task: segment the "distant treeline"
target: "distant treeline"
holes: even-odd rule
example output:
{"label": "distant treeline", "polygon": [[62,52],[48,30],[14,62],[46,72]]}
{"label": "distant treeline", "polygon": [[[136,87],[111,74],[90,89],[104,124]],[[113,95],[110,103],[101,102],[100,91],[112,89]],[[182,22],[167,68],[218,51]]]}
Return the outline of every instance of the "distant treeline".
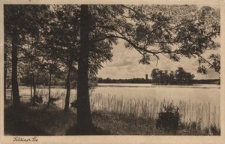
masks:
{"label": "distant treeline", "polygon": [[182,67],[178,67],[178,69],[174,71],[162,70],[161,70],[157,68],[152,70],[151,77],[152,77],[152,81],[154,84],[161,85],[189,85],[193,84],[193,78],[195,77],[192,73],[188,72],[185,71]]}
{"label": "distant treeline", "polygon": [[149,79],[139,78],[125,79],[114,79],[108,78],[104,79],[102,78],[98,78],[98,83],[151,83],[153,82]]}
{"label": "distant treeline", "polygon": [[193,82],[195,84],[220,84],[220,79],[194,79]]}
{"label": "distant treeline", "polygon": [[[108,78],[104,79],[102,78],[98,78],[98,83],[148,83],[152,84],[153,83],[152,79],[149,79],[147,80],[143,78],[139,78],[125,79],[114,79]],[[193,79],[192,82],[192,84],[220,84],[220,79]]]}

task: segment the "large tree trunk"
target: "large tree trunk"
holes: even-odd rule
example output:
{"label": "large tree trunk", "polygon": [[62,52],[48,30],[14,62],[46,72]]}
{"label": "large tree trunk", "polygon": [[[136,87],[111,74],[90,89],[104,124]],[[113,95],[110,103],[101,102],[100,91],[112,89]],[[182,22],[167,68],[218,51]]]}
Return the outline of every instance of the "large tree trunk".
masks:
{"label": "large tree trunk", "polygon": [[19,91],[17,77],[17,63],[18,57],[17,59],[18,47],[18,31],[15,27],[13,30],[12,39],[12,84],[13,100],[13,106],[15,107],[19,106],[20,102]]}
{"label": "large tree trunk", "polygon": [[89,35],[90,27],[88,9],[88,5],[81,5],[81,17],[80,15],[81,21],[81,28],[80,32],[81,36],[80,42],[81,40],[81,46],[79,55],[78,66],[78,76],[77,95],[77,124],[78,132],[81,133],[85,134],[89,132],[93,127],[92,123],[92,119],[91,115],[89,98],[88,81],[88,64],[89,44]]}

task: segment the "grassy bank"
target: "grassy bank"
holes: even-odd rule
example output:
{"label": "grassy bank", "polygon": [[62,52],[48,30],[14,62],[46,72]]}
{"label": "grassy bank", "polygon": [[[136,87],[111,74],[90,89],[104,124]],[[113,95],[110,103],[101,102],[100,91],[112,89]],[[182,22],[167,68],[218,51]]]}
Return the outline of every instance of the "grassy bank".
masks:
{"label": "grassy bank", "polygon": [[[5,116],[4,120],[5,124],[5,134],[8,135],[15,135],[20,134],[18,135],[23,135],[23,132],[20,133],[21,130],[25,129],[30,126],[31,126],[37,129],[37,131],[43,132],[43,134],[37,133],[30,131],[35,135],[63,135],[67,132],[66,131],[68,128],[73,126],[76,119],[76,115],[71,111],[67,113],[64,113],[63,110],[55,106],[51,106],[49,110],[46,105],[31,106],[30,104],[22,104],[19,109],[14,110],[12,106],[5,108],[4,113],[5,111]],[[20,125],[20,129],[17,129],[17,125]],[[30,132],[25,132],[25,136],[28,133]],[[16,128],[13,127],[15,126]]]}
{"label": "grassy bank", "polygon": [[[49,109],[44,105],[40,105],[32,106],[28,104],[22,104],[22,106],[15,110],[8,104],[10,106],[5,106],[4,118],[5,126],[5,135],[72,135],[76,134],[76,110],[72,109],[67,113],[64,113],[63,110],[53,105]],[[128,115],[120,114],[112,112],[100,111],[95,111],[92,113],[93,123],[96,129],[90,134],[97,135],[129,135],[174,135],[174,133],[167,131],[162,128],[156,130],[155,120],[151,119],[138,118],[133,115]],[[175,135],[210,135],[209,131],[205,130],[201,130],[195,131],[186,127],[180,127]]]}

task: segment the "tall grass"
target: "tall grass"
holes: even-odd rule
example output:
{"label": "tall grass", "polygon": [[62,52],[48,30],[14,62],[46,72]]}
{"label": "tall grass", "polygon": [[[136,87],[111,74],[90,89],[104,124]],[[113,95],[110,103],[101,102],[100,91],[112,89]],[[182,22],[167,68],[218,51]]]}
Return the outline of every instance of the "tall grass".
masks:
{"label": "tall grass", "polygon": [[140,97],[133,99],[115,96],[110,95],[104,96],[101,94],[97,94],[92,96],[91,97],[91,105],[92,111],[97,111],[102,110],[110,112],[113,112],[125,115],[131,115],[140,118],[149,119],[147,118],[155,119],[157,118],[161,108],[165,105],[172,103],[178,107],[179,108],[179,112],[181,116],[181,123],[189,125],[195,123],[199,123],[202,130],[206,128],[211,128],[209,127],[213,126],[217,128],[220,128],[220,115],[219,111],[220,107],[219,106],[213,105],[209,102],[205,103],[206,102],[198,102],[198,103],[193,100],[184,101],[180,100],[179,102],[168,101],[164,99],[165,100],[160,100],[155,98],[151,99],[152,98],[146,99],[148,98],[140,98]]}
{"label": "tall grass", "polygon": [[[132,98],[122,96],[118,96],[107,94],[109,95],[103,95],[100,93],[95,93],[90,97],[91,109],[93,111],[100,111],[111,112],[129,116],[133,116],[138,118],[151,119],[157,119],[159,113],[161,108],[165,105],[172,103],[179,108],[179,112],[181,116],[181,122],[188,127],[191,127],[191,125],[198,124],[201,130],[210,129],[220,129],[220,106],[210,103],[210,101],[206,102],[207,101],[199,102],[194,102],[196,101],[191,99],[187,100],[182,100],[174,102],[170,100],[163,99],[159,99],[156,97],[143,97],[145,98],[140,97]],[[61,100],[56,102],[56,105],[61,108],[65,107],[64,106],[65,100],[65,92],[56,91],[55,93],[52,93],[52,97],[61,97]],[[48,99],[48,92],[44,90],[41,90],[37,92],[38,95],[43,97],[43,101],[46,102]],[[70,103],[76,98],[72,95],[71,97]]]}

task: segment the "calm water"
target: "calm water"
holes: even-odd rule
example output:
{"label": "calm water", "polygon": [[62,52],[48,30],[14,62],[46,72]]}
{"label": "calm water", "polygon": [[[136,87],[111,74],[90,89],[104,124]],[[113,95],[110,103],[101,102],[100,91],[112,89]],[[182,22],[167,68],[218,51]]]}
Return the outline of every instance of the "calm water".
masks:
{"label": "calm water", "polygon": [[[100,105],[100,109],[110,109],[106,107],[109,105],[113,106],[110,101],[111,97],[114,99],[119,99],[123,98],[122,101],[126,101],[133,102],[138,102],[145,106],[132,107],[130,108],[138,111],[138,115],[142,116],[148,115],[153,118],[157,118],[159,110],[165,102],[171,102],[180,108],[179,111],[181,115],[181,121],[187,123],[201,120],[201,128],[210,127],[208,126],[214,125],[220,127],[220,85],[208,85],[204,84],[200,85],[182,86],[174,85],[175,86],[168,85],[170,86],[162,86],[147,84],[100,84],[92,93],[92,97],[99,96],[101,97],[98,99],[105,99],[103,98],[108,97],[108,103],[104,106]],[[99,100],[103,105],[107,102],[107,98],[104,100]],[[117,108],[115,108],[111,111],[117,111]],[[146,114],[145,109],[148,109]]]}
{"label": "calm water", "polygon": [[[94,90],[90,91],[91,99],[92,110],[97,110],[101,109],[113,111],[118,111],[118,107],[114,106],[115,104],[115,100],[118,100],[116,104],[121,100],[123,101],[122,108],[119,110],[121,112],[128,112],[128,109],[125,109],[130,102],[135,104],[138,102],[144,104],[149,111],[149,113],[144,113],[142,112],[143,106],[136,107],[139,116],[146,115],[146,114],[150,117],[156,118],[159,111],[161,105],[164,101],[171,102],[181,107],[182,121],[184,122],[195,121],[200,118],[202,122],[202,127],[204,127],[214,124],[212,125],[220,126],[220,85],[208,85],[204,84],[200,85],[182,86],[175,85],[173,86],[169,85],[165,86],[161,86],[148,84],[99,84]],[[66,90],[61,88],[52,88],[51,93],[55,95],[61,96],[61,100],[57,101],[58,106],[63,108],[65,98]],[[20,87],[20,95],[24,95],[24,99],[29,99],[30,89],[26,87]],[[39,93],[41,92],[44,97],[44,101],[47,101],[48,97],[48,89],[38,89]],[[76,90],[73,89],[71,92],[71,102],[76,99]],[[112,105],[112,101],[114,101],[114,105]]]}
{"label": "calm water", "polygon": [[203,85],[179,86],[175,85],[175,86],[168,85],[166,86],[162,86],[147,84],[99,84],[99,88],[98,86],[92,93],[92,95],[95,95],[96,93],[100,93],[104,95],[108,95],[108,94],[116,96],[121,96],[129,98],[140,98],[138,97],[145,98],[153,98],[161,99],[172,100],[176,102],[180,100],[193,100],[196,102],[208,102],[218,105],[220,104],[220,86],[218,85]]}
{"label": "calm water", "polygon": [[[184,86],[180,86],[176,85],[174,86],[168,85],[162,86],[147,84],[99,84],[94,90],[90,91],[91,98],[97,94],[100,94],[104,96],[108,96],[109,95],[117,97],[122,97],[130,99],[143,98],[145,99],[152,98],[171,100],[175,102],[177,102],[181,100],[189,100],[197,102],[209,102],[216,105],[220,105],[220,86],[218,85],[212,85],[204,84],[198,85]],[[30,93],[30,89],[27,87],[20,87],[20,95],[29,98]],[[62,88],[52,88],[51,91],[52,94],[58,93],[59,94],[63,93],[64,95],[66,92],[66,90]],[[75,99],[76,99],[76,90],[72,89],[71,92],[71,101]],[[44,89],[38,89],[38,91],[44,91],[47,96],[48,92],[48,89],[46,88]]]}

